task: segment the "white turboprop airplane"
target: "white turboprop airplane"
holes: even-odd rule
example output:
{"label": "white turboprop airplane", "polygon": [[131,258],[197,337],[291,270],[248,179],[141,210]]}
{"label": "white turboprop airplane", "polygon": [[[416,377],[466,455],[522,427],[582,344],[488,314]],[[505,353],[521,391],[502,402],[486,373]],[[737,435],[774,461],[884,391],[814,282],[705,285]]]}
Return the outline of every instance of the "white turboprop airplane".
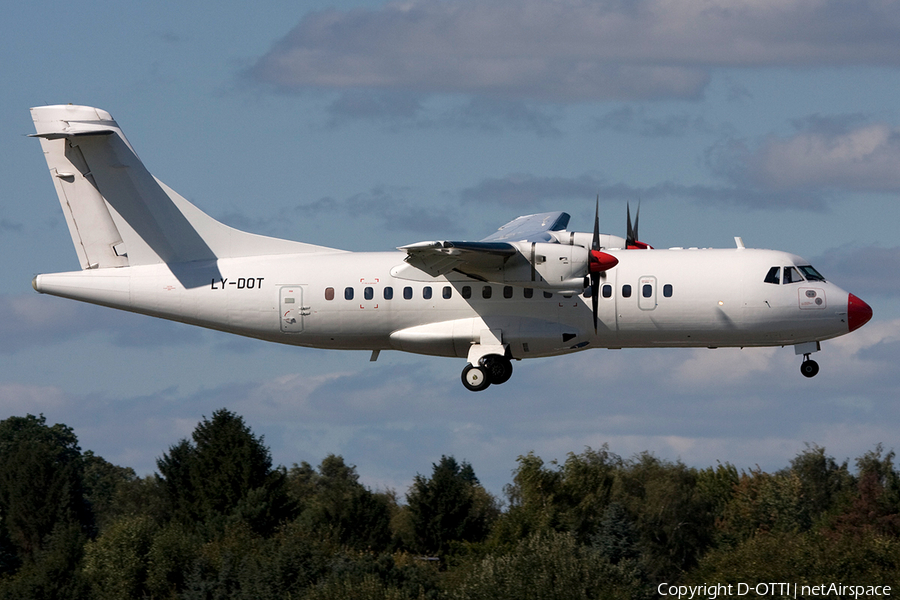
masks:
{"label": "white turboprop airplane", "polygon": [[566,231],[570,215],[559,212],[518,217],[481,241],[431,241],[412,244],[391,252],[357,253],[241,232],[212,219],[149,173],[109,113],[92,107],[62,105],[31,108],[33,120],[83,270],[35,276],[35,291],[280,343],[322,348],[372,351],[371,361],[386,349],[467,359],[461,380],[468,390],[478,391],[510,379],[513,360],[559,355],[594,348],[794,346],[804,376],[813,377],[819,368],[809,355],[820,350],[820,342],[858,329],[873,316],[867,303],[824,279],[806,260],[786,252],[746,248],[738,237],[735,249],[654,249],[637,240],[637,215],[633,229],[628,211],[628,239],[599,233],[596,212],[593,233]]}

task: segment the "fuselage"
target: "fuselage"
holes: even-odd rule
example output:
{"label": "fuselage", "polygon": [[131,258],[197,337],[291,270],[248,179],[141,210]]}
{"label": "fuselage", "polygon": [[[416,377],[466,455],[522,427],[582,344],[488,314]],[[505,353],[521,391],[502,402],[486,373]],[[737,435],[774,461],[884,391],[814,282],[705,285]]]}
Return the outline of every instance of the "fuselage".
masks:
{"label": "fuselage", "polygon": [[[424,354],[465,357],[484,330],[497,331],[514,359],[556,355],[591,348],[662,347],[777,346],[824,340],[842,335],[863,324],[872,314],[855,313],[852,294],[799,268],[810,264],[798,256],[777,250],[739,249],[605,250],[611,255],[628,258],[604,273],[599,290],[597,332],[593,325],[591,299],[584,295],[551,293],[536,289],[479,281],[455,272],[435,278],[406,264],[402,252],[355,253],[339,251],[297,255],[262,256],[93,270],[36,276],[34,286],[37,291],[281,343],[321,348],[369,350],[393,349]],[[772,282],[771,271],[777,267],[779,280]]]}

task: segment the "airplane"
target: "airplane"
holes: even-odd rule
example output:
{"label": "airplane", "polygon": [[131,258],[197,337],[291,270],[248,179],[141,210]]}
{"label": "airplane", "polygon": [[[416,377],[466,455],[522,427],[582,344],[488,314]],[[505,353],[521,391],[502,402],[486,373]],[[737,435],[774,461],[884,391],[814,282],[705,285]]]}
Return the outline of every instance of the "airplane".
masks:
{"label": "airplane", "polygon": [[594,348],[727,347],[793,346],[805,377],[814,377],[820,369],[810,355],[821,350],[820,342],[855,331],[872,318],[870,305],[825,279],[806,259],[783,251],[747,248],[737,236],[734,249],[654,248],[638,240],[639,209],[633,225],[628,206],[626,238],[600,233],[598,196],[592,232],[568,231],[569,214],[556,212],[520,216],[480,241],[423,241],[386,252],[353,252],[239,231],[213,219],[149,173],[108,111],[75,104],[32,107],[32,118],[80,263],[81,271],[35,275],[32,285],[39,292],[284,344],[318,348],[370,351],[374,362],[383,349],[466,359],[461,378],[466,389],[478,392],[510,380],[513,361],[568,354]]}

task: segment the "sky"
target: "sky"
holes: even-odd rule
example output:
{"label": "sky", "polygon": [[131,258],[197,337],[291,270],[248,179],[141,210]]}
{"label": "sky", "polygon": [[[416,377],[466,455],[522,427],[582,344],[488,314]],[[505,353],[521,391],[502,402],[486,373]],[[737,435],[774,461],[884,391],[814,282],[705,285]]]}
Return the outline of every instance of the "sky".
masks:
{"label": "sky", "polygon": [[[341,454],[371,488],[405,493],[415,474],[428,475],[443,454],[468,461],[489,491],[501,498],[520,456],[532,451],[547,462],[603,445],[627,459],[642,451],[700,468],[728,462],[742,469],[780,470],[812,443],[840,461],[898,445],[900,369],[900,203],[900,4],[883,0],[843,3],[824,0],[479,0],[196,2],[127,3],[98,0],[89,7],[56,0],[11,4],[1,22],[0,170],[0,418],[36,413],[74,428],[82,447],[145,476],[156,471],[156,460],[218,408],[233,410],[269,445],[275,464],[318,463],[329,453]],[[517,362],[511,381],[479,393],[466,392],[458,378],[465,361],[386,352],[373,364],[366,352],[338,352],[277,345],[36,294],[29,286],[33,275],[80,268],[27,110],[59,102],[96,106],[111,112],[150,171],[212,216],[240,229],[355,251],[385,250],[428,239],[481,239],[518,215],[555,210],[571,213],[570,229],[591,231],[595,197],[600,194],[601,231],[624,236],[626,203],[641,204],[640,238],[656,247],[733,247],[736,235],[749,247],[774,248],[804,256],[829,279],[867,301],[875,312],[871,323],[847,336],[823,343],[818,377],[803,378],[793,348],[735,349],[594,350],[564,357]]]}

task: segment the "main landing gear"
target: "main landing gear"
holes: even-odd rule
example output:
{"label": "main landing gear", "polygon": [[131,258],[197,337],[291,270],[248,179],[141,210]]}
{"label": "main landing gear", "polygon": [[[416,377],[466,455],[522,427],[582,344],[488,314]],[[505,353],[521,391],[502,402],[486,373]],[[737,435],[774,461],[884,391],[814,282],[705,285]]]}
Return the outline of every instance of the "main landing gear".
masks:
{"label": "main landing gear", "polygon": [[494,354],[490,354],[480,358],[477,365],[469,364],[463,369],[461,377],[463,385],[470,391],[481,391],[493,384],[499,385],[508,381],[512,374],[513,369],[511,361],[507,357]]}

